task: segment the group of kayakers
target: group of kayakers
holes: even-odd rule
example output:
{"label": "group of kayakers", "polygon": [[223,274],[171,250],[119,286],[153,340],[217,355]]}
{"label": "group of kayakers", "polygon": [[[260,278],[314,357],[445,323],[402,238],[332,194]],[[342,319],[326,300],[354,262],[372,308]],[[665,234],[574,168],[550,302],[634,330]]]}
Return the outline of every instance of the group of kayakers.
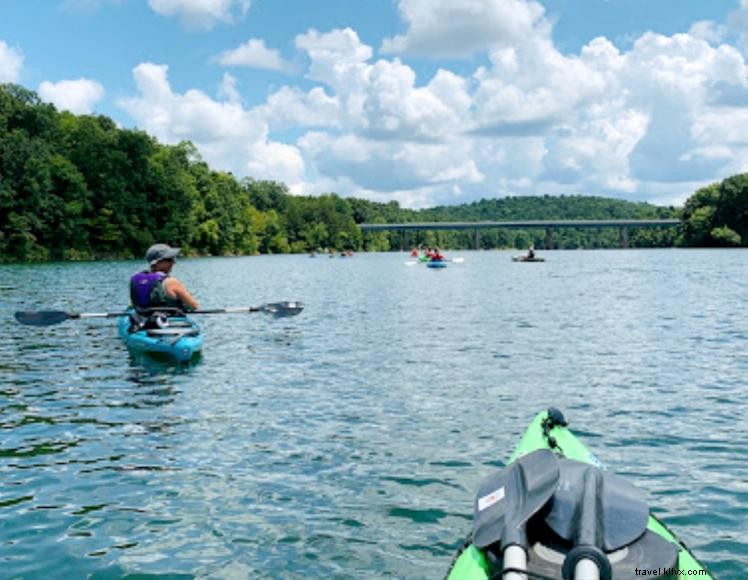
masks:
{"label": "group of kayakers", "polygon": [[[145,258],[149,265],[147,270],[139,271],[130,278],[130,292],[132,304],[136,309],[145,310],[152,308],[163,307],[178,308],[186,312],[199,309],[199,303],[179,280],[170,274],[181,250],[162,243],[152,245],[147,251]],[[429,247],[425,248],[414,247],[411,252],[411,256],[427,261],[440,262],[446,259],[438,247]],[[531,259],[535,258],[535,246],[531,244],[528,249],[527,258]],[[354,252],[350,251],[341,252],[340,256],[352,256]],[[330,257],[335,256],[331,250]]]}
{"label": "group of kayakers", "polygon": [[432,247],[424,248],[414,247],[411,252],[411,256],[421,259],[424,261],[444,261],[445,259],[444,255],[441,252],[438,247],[430,248]]}

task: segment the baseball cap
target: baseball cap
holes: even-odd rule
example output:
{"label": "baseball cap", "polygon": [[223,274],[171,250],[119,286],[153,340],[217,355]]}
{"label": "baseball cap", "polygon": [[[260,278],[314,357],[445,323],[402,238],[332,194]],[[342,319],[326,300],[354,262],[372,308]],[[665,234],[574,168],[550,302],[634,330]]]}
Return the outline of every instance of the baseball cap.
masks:
{"label": "baseball cap", "polygon": [[151,246],[148,250],[145,257],[146,260],[151,266],[160,261],[171,259],[177,256],[182,250],[178,248],[173,248],[165,244],[159,243]]}

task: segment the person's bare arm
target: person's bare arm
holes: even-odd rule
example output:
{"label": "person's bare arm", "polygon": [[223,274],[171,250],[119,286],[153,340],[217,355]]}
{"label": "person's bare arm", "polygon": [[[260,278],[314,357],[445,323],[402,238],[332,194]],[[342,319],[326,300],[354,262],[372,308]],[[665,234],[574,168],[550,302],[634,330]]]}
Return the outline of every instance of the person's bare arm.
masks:
{"label": "person's bare arm", "polygon": [[175,298],[179,300],[188,307],[193,310],[199,310],[199,303],[189,292],[180,281],[175,278],[171,277],[167,279],[165,286],[165,293],[171,298]]}

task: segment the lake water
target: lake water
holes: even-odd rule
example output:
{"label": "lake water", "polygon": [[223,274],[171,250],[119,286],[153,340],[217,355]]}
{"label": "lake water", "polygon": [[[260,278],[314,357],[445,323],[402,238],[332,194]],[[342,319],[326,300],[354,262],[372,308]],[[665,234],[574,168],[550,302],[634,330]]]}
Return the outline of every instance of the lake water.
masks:
{"label": "lake water", "polygon": [[512,263],[509,252],[459,252],[466,259],[441,271],[408,264],[407,254],[359,254],[352,258],[276,256],[179,260],[174,271],[207,307],[248,306],[283,300],[301,300],[307,307],[298,317],[274,320],[263,314],[203,316],[206,341],[201,361],[183,368],[131,357],[117,339],[113,320],[70,321],[47,329],[18,326],[12,318],[14,310],[50,308],[88,312],[119,311],[127,301],[127,280],[139,262],[0,266],[0,577],[116,577],[131,574],[241,578],[441,578],[470,524],[474,494],[481,479],[505,461],[533,414],[552,405],[562,408],[574,429],[603,462],[644,490],[651,506],[719,577],[739,577],[748,567],[748,253],[744,250],[547,251],[545,264]]}

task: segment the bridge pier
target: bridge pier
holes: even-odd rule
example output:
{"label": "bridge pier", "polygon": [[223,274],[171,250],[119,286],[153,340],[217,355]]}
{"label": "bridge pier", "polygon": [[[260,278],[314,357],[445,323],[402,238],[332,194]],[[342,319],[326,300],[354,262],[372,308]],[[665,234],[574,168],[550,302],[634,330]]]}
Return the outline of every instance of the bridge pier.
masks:
{"label": "bridge pier", "polygon": [[619,233],[620,247],[625,249],[629,247],[629,243],[628,228],[626,227],[620,227]]}
{"label": "bridge pier", "polygon": [[553,247],[553,237],[552,228],[548,226],[545,230],[545,234],[544,249],[552,249]]}
{"label": "bridge pier", "polygon": [[480,250],[480,233],[478,229],[476,229],[475,232],[475,248],[476,250]]}

